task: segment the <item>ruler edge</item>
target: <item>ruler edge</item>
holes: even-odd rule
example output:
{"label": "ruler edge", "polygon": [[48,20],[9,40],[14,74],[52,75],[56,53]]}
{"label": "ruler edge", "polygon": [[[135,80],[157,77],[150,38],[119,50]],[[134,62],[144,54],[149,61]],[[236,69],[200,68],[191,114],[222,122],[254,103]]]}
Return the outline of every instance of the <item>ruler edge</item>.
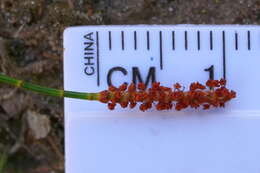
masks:
{"label": "ruler edge", "polygon": [[210,24],[172,24],[174,25],[166,24],[158,24],[160,25],[154,24],[138,24],[136,25],[89,25],[73,26],[67,27],[65,28],[63,33],[65,34],[70,30],[85,28],[91,28],[95,29],[106,28],[117,29],[132,28],[139,27],[137,28],[150,27],[148,28],[164,27],[168,28],[168,27],[187,28],[187,27],[194,28],[198,27],[207,28],[215,28],[220,29],[223,27],[224,27],[223,29],[228,28],[230,29],[235,27],[240,28],[260,28],[260,25],[249,25],[231,24],[212,25]]}

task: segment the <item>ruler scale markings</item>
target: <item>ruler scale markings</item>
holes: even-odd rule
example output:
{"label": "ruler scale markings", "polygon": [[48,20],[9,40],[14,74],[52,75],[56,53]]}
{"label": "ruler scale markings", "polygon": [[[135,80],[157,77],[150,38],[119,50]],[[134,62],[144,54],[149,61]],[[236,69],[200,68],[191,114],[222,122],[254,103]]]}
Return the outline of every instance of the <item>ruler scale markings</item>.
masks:
{"label": "ruler scale markings", "polygon": [[112,50],[112,40],[111,31],[109,31],[109,49]]}
{"label": "ruler scale markings", "polygon": [[175,31],[172,31],[172,49],[175,50]]}
{"label": "ruler scale markings", "polygon": [[96,51],[97,57],[97,85],[100,86],[100,70],[99,55],[99,33],[97,30],[96,35],[96,41],[97,53]]}
{"label": "ruler scale markings", "polygon": [[235,49],[238,50],[238,33],[236,31],[235,36]]}
{"label": "ruler scale markings", "polygon": [[137,50],[137,33],[138,32],[134,31],[134,49]]}
{"label": "ruler scale markings", "polygon": [[163,47],[162,42],[162,31],[159,32],[159,38],[160,36],[159,40],[160,38],[160,68],[162,71],[163,67],[163,52],[162,47],[163,49],[162,45]]}
{"label": "ruler scale markings", "polygon": [[223,78],[226,79],[226,44],[225,31],[222,31],[222,35],[223,49]]}
{"label": "ruler scale markings", "polygon": [[147,50],[150,50],[150,34],[148,30],[147,33]]}
{"label": "ruler scale markings", "polygon": [[213,50],[213,33],[214,32],[210,31],[210,50]]}
{"label": "ruler scale markings", "polygon": [[188,50],[188,34],[186,30],[184,36],[185,34],[185,50]]}
{"label": "ruler scale markings", "polygon": [[247,33],[247,38],[248,36],[247,40],[248,38],[248,50],[251,50],[251,34],[249,30]]}
{"label": "ruler scale markings", "polygon": [[126,49],[125,48],[124,37],[124,31],[121,31],[121,38],[122,50]]}
{"label": "ruler scale markings", "polygon": [[[232,49],[237,51],[239,51],[241,44],[240,36],[245,35],[245,44],[248,50],[252,50],[253,41],[251,43],[252,32],[249,28],[245,30],[233,30],[233,33],[226,30],[221,30],[222,34],[222,62],[223,69],[222,72],[222,77],[227,79],[227,51]],[[198,50],[202,50],[203,44],[205,38],[201,34],[202,31],[197,28],[194,33],[189,33],[189,30],[182,29],[182,34],[184,32],[185,50],[189,50],[192,46],[193,47]],[[132,35],[129,40],[133,43],[134,40],[134,49],[137,50],[139,45],[138,38],[140,35],[136,29],[131,32],[125,31],[126,30],[121,30],[121,41],[122,50],[126,50],[128,45],[125,35],[128,34]],[[159,60],[160,64],[157,64],[162,71],[164,68],[164,55],[166,50],[164,50],[164,36],[164,32],[168,32],[165,30],[159,30],[159,56]],[[98,87],[101,83],[100,78],[100,50],[99,43],[100,45],[100,40],[99,36],[101,35],[99,31],[96,31],[96,44],[97,48],[96,52],[97,56],[96,62],[97,74],[96,72],[97,77],[97,81]],[[183,40],[176,40],[175,29],[169,32],[171,39],[172,44],[170,49],[176,50],[176,46],[179,42],[183,44]],[[107,30],[105,34],[107,35],[106,39],[108,39],[108,44],[110,50],[112,50],[114,45],[113,44],[113,30]],[[158,44],[158,43],[150,43],[150,33],[155,33],[148,29],[143,33],[145,38],[146,35],[147,41],[147,49],[150,50],[152,44]],[[210,44],[210,50],[207,51],[213,50],[214,36],[215,30],[209,30],[208,31]],[[195,41],[191,38],[189,41],[189,36],[191,37],[195,37]],[[229,35],[232,40],[229,41]],[[229,45],[230,43],[231,49],[229,49]],[[216,32],[216,39],[218,34]],[[214,48],[216,47],[214,44]],[[158,29],[157,32],[158,35]],[[120,41],[120,36],[119,39]],[[197,36],[197,41],[196,39]]]}
{"label": "ruler scale markings", "polygon": [[198,50],[200,50],[200,46],[201,42],[200,37],[200,31],[197,31],[197,42]]}

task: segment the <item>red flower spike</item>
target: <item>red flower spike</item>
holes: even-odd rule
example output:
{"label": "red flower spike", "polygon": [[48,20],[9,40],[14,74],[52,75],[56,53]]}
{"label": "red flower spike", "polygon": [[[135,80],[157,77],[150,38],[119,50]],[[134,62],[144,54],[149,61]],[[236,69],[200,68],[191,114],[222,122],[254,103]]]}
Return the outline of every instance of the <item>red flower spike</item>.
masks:
{"label": "red flower spike", "polygon": [[175,83],[177,84],[174,84],[174,88],[177,90],[178,90],[182,87],[181,86],[179,83]]}
{"label": "red flower spike", "polygon": [[152,89],[155,90],[157,90],[160,86],[160,82],[154,82],[152,85]]}
{"label": "red flower spike", "polygon": [[116,100],[120,100],[122,95],[120,91],[115,91],[114,94],[114,96]]}
{"label": "red flower spike", "polygon": [[145,85],[143,83],[139,83],[137,86],[133,83],[128,86],[125,83],[118,88],[110,86],[108,90],[103,91],[99,93],[98,98],[100,102],[104,103],[108,103],[108,107],[111,111],[115,108],[116,104],[120,104],[122,108],[126,108],[128,105],[132,110],[138,103],[140,111],[145,111],[149,109],[154,105],[157,110],[168,110],[173,108],[178,111],[189,107],[196,109],[202,106],[204,110],[210,109],[212,107],[224,107],[226,102],[230,101],[236,97],[236,92],[226,88],[226,82],[225,78],[220,80],[209,80],[206,82],[206,86],[199,83],[200,82],[195,82],[191,84],[188,91],[180,90],[182,87],[178,82],[171,88],[160,86],[160,83],[158,82],[153,83],[151,88],[146,89]]}
{"label": "red flower spike", "polygon": [[125,83],[120,86],[119,87],[119,91],[125,91],[127,88],[127,84]]}
{"label": "red flower spike", "polygon": [[112,92],[116,91],[117,89],[117,88],[113,86],[109,86],[109,89],[108,90]]}
{"label": "red flower spike", "polygon": [[110,110],[114,110],[114,109],[116,105],[115,103],[108,103],[108,107]]}
{"label": "red flower spike", "polygon": [[225,107],[225,103],[220,103],[220,107]]}
{"label": "red flower spike", "polygon": [[197,89],[201,89],[202,90],[206,89],[206,87],[198,82],[194,83],[193,82],[190,86],[190,91],[195,91]]}
{"label": "red flower spike", "polygon": [[211,87],[219,87],[219,81],[215,80],[209,80],[206,82],[206,86]]}
{"label": "red flower spike", "polygon": [[147,106],[145,104],[141,104],[139,108],[140,110],[144,112],[146,109],[147,111]]}
{"label": "red flower spike", "polygon": [[179,111],[183,109],[184,108],[183,104],[182,104],[179,102],[178,102],[175,107],[175,110]]}
{"label": "red flower spike", "polygon": [[130,102],[130,108],[133,109],[136,105],[138,103],[134,102]]}
{"label": "red flower spike", "polygon": [[231,91],[229,94],[229,98],[231,99],[236,98],[236,92],[232,90]]}
{"label": "red flower spike", "polygon": [[99,93],[99,101],[103,103],[107,103],[109,100],[109,92],[106,90]]}
{"label": "red flower spike", "polygon": [[152,103],[151,102],[147,102],[146,105],[148,109],[152,108]]}
{"label": "red flower spike", "polygon": [[226,84],[226,80],[222,78],[219,82],[219,83],[221,86],[225,86]]}
{"label": "red flower spike", "polygon": [[122,108],[126,108],[128,106],[128,102],[121,102],[120,105]]}
{"label": "red flower spike", "polygon": [[139,83],[138,85],[138,89],[142,91],[143,91],[147,88],[146,87],[144,83]]}
{"label": "red flower spike", "polygon": [[136,87],[134,83],[131,83],[128,87],[128,92],[135,92],[136,91]]}
{"label": "red flower spike", "polygon": [[204,104],[203,107],[204,110],[210,109],[210,105],[208,104]]}

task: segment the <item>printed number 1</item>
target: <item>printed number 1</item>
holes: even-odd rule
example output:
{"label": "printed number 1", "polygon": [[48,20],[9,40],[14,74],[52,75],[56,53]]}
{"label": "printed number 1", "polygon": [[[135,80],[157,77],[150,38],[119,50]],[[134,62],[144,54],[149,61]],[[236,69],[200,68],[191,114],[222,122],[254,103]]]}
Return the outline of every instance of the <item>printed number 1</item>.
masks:
{"label": "printed number 1", "polygon": [[204,71],[209,72],[209,79],[214,80],[214,65],[211,65],[209,68],[205,69],[204,70]]}

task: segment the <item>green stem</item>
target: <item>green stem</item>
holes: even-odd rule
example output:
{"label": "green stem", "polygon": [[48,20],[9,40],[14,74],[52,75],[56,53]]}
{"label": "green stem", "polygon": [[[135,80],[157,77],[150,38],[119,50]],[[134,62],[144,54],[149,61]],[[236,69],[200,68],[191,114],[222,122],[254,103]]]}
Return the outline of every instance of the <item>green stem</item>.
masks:
{"label": "green stem", "polygon": [[31,91],[51,96],[62,97],[74,98],[78,99],[91,100],[98,100],[98,93],[85,93],[81,92],[67,91],[56,89],[46,87],[29,83],[24,81],[13,78],[2,74],[0,74],[0,82],[8,84],[16,87],[25,89]]}
{"label": "green stem", "polygon": [[4,173],[5,168],[8,158],[7,154],[5,152],[1,154],[0,155],[0,173]]}

